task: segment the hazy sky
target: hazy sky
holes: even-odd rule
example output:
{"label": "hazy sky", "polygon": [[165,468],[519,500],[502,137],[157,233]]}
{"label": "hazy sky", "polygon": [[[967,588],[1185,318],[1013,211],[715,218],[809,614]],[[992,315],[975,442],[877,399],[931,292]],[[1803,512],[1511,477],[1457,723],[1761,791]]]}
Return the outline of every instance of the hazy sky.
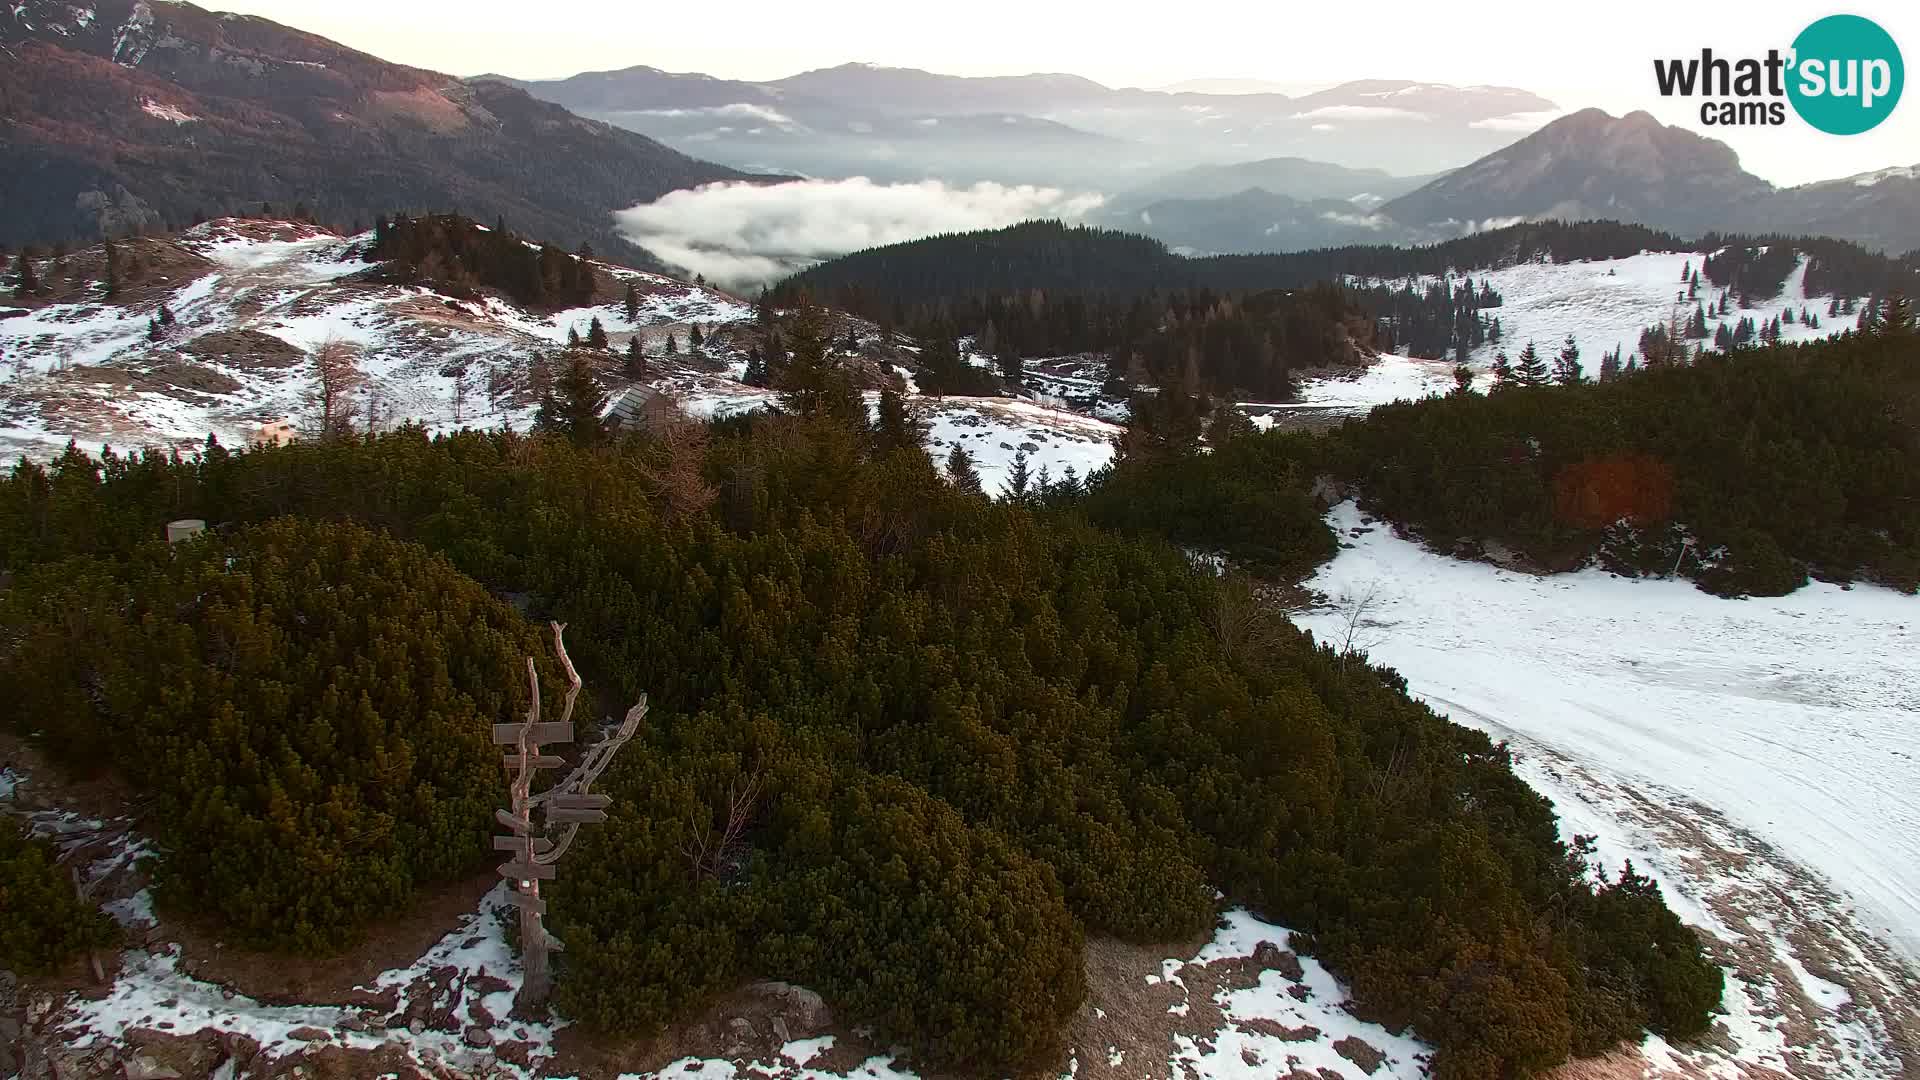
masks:
{"label": "hazy sky", "polygon": [[490,71],[532,78],[638,65],[758,81],[856,60],[969,75],[1069,72],[1117,86],[1157,86],[1199,77],[1254,78],[1310,87],[1369,77],[1517,86],[1539,92],[1570,109],[1595,105],[1618,114],[1638,108],[1730,142],[1750,170],[1782,184],[1920,162],[1920,90],[1907,94],[1892,118],[1864,136],[1827,137],[1792,119],[1785,128],[1706,129],[1698,123],[1698,102],[1662,101],[1653,87],[1652,57],[1696,54],[1703,45],[1737,56],[1787,48],[1800,30],[1820,16],[1844,11],[1874,18],[1902,45],[1909,66],[1920,60],[1920,5],[1908,0],[1866,0],[1841,6],[1756,0],[1734,5],[1627,0],[1575,6],[1529,0],[1476,0],[1472,3],[1296,3],[1219,0],[1095,5],[1024,0],[971,0],[963,5],[913,5],[894,0],[727,0],[722,4],[659,0],[327,0],[200,0],[203,6],[261,14],[393,60],[465,76]]}

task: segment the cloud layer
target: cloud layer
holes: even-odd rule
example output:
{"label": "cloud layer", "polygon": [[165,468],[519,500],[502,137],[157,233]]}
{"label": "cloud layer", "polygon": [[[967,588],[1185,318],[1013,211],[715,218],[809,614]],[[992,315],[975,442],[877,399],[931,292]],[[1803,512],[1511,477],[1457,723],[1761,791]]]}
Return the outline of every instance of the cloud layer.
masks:
{"label": "cloud layer", "polygon": [[961,189],[937,181],[884,185],[860,177],[837,181],[808,180],[768,185],[725,183],[676,192],[614,215],[620,233],[663,260],[726,286],[743,288],[771,282],[812,264],[858,250],[949,232],[994,228],[1036,218],[1078,219],[1103,204],[1103,196],[1051,188],[983,183]]}

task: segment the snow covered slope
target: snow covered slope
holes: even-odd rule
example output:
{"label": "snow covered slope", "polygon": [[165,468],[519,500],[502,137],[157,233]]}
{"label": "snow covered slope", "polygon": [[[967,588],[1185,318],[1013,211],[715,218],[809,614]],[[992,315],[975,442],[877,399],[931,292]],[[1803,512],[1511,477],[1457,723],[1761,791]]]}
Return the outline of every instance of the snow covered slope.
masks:
{"label": "snow covered slope", "polygon": [[[312,420],[311,354],[328,341],[352,347],[364,382],[355,407],[384,430],[412,420],[430,428],[529,426],[536,406],[531,364],[600,320],[616,354],[639,335],[651,369],[649,381],[699,415],[713,416],[767,407],[775,395],[743,384],[745,344],[753,339],[753,306],[724,292],[604,263],[596,265],[613,297],[632,282],[641,296],[636,319],[627,320],[623,301],[548,313],[531,313],[496,297],[467,301],[424,289],[365,281],[374,266],[359,259],[367,241],[292,222],[221,220],[168,239],[123,241],[126,257],[139,256],[155,269],[111,303],[81,280],[54,304],[0,320],[0,460],[52,457],[72,439],[84,449],[196,448],[212,433],[231,446],[251,442],[265,423]],[[1118,428],[1063,409],[1002,399],[926,399],[915,403],[935,426],[933,451],[941,458],[952,443],[969,446],[992,492],[1017,448],[1028,446],[1032,469],[1085,474],[1107,461]],[[866,345],[911,361],[911,352],[882,341],[872,326],[842,319]],[[615,394],[631,385],[613,353],[600,354],[603,383]],[[149,322],[165,307],[177,322],[157,340],[149,335]],[[692,357],[684,345],[695,324],[708,340],[702,357]],[[681,346],[671,357],[664,351],[671,334]]]}
{"label": "snow covered slope", "polygon": [[[1345,550],[1306,584],[1329,602],[1297,620],[1329,640],[1341,641],[1357,614],[1357,644],[1407,677],[1411,691],[1451,718],[1510,741],[1521,757],[1521,775],[1555,801],[1566,831],[1600,835],[1600,854],[1612,870],[1627,858],[1659,879],[1683,917],[1716,937],[1715,955],[1730,970],[1727,1027],[1736,1060],[1806,1076],[1915,1076],[1920,994],[1920,727],[1920,599],[1877,588],[1812,584],[1788,597],[1734,601],[1716,599],[1681,581],[1625,580],[1598,570],[1541,578],[1432,554],[1344,504],[1330,515]],[[1700,1062],[1698,1050],[1674,1058]]]}
{"label": "snow covered slope", "polygon": [[[1453,276],[1456,286],[1465,276],[1486,283],[1503,296],[1503,306],[1483,312],[1501,320],[1503,336],[1499,346],[1488,344],[1475,351],[1472,365],[1484,370],[1498,348],[1515,355],[1530,339],[1547,355],[1555,354],[1569,334],[1579,346],[1589,378],[1595,374],[1602,353],[1618,348],[1626,355],[1635,354],[1642,329],[1670,322],[1678,299],[1686,293],[1681,271],[1700,268],[1708,252],[1645,252],[1627,258],[1561,263],[1525,263],[1494,270]],[[1809,296],[1805,290],[1806,261],[1804,256],[1777,297],[1753,297],[1756,307],[1738,307],[1725,316],[1708,316],[1709,335],[1721,322],[1731,327],[1745,317],[1761,324],[1792,308],[1797,321],[1782,326],[1782,341],[1792,342],[1828,337],[1854,327],[1857,317],[1827,317],[1829,296]],[[1820,328],[1810,328],[1797,320],[1802,307],[1821,318]],[[1698,302],[1703,304],[1719,295],[1703,277]],[[1678,304],[1682,321],[1692,314],[1696,301],[1686,300]],[[1415,284],[1419,288],[1436,279],[1426,277]]]}

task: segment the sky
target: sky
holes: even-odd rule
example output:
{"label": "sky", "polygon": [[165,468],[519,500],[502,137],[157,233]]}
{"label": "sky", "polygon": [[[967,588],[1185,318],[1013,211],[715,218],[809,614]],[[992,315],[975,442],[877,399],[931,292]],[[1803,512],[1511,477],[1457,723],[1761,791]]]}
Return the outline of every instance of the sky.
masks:
{"label": "sky", "polygon": [[1823,135],[1793,119],[1783,128],[1712,129],[1699,124],[1698,103],[1658,97],[1651,70],[1654,56],[1685,56],[1709,45],[1722,55],[1760,55],[1770,46],[1786,49],[1801,29],[1819,17],[1844,11],[1875,19],[1903,46],[1909,65],[1920,60],[1920,5],[1908,0],[1862,0],[1845,5],[1753,0],[1737,5],[1619,0],[1601,5],[1561,5],[1528,0],[1477,0],[1473,4],[1350,2],[1313,5],[1222,0],[1094,5],[1026,0],[970,0],[966,5],[912,6],[893,0],[728,0],[720,19],[713,4],[601,0],[546,0],[538,5],[488,0],[201,0],[203,6],[267,16],[392,60],[460,75],[490,72],[537,79],[638,65],[761,81],[856,60],[970,76],[1065,71],[1115,86],[1157,87],[1195,78],[1256,78],[1309,89],[1360,77],[1517,86],[1543,94],[1570,110],[1595,105],[1618,114],[1638,109],[1730,142],[1749,170],[1777,183],[1798,183],[1920,161],[1920,90],[1872,133],[1845,137]]}

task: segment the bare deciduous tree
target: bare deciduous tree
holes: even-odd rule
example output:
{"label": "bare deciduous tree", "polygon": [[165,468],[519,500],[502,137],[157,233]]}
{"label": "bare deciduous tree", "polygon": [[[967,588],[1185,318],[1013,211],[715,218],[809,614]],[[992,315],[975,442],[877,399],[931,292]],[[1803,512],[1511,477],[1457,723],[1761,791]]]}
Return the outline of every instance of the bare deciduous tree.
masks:
{"label": "bare deciduous tree", "polygon": [[[543,1008],[552,988],[550,954],[564,948],[544,927],[545,902],[540,895],[540,882],[557,877],[557,863],[573,843],[582,824],[605,822],[611,796],[590,794],[590,788],[634,734],[649,710],[643,694],[618,728],[604,733],[601,741],[587,750],[576,767],[560,782],[538,795],[531,790],[538,771],[561,767],[565,759],[542,753],[543,746],[573,741],[572,716],[582,683],[564,646],[564,623],[551,623],[556,654],[570,683],[559,722],[542,723],[538,673],[531,656],[526,662],[531,694],[528,718],[524,723],[494,726],[494,744],[513,747],[503,762],[513,774],[510,784],[510,808],[496,812],[496,819],[513,834],[495,837],[494,846],[511,857],[498,871],[513,884],[513,902],[518,909],[524,980],[515,1002],[516,1013],[531,1016]],[[532,819],[536,809],[542,812],[543,825],[537,828]]]}
{"label": "bare deciduous tree", "polygon": [[352,435],[355,415],[353,396],[361,381],[356,348],[350,343],[328,338],[315,349],[311,358],[314,382],[310,397],[315,412],[318,435],[324,441]]}
{"label": "bare deciduous tree", "polygon": [[719,815],[721,822],[701,821],[696,812],[689,820],[688,838],[682,848],[694,872],[699,877],[710,879],[723,877],[739,865],[744,848],[741,838],[757,812],[760,794],[761,776],[755,773],[742,785],[738,780],[730,781],[726,799]]}
{"label": "bare deciduous tree", "polygon": [[1333,604],[1333,608],[1342,618],[1340,647],[1343,669],[1349,660],[1363,658],[1380,643],[1379,626],[1368,617],[1376,604],[1380,586],[1378,580],[1367,582],[1361,592],[1345,591]]}

